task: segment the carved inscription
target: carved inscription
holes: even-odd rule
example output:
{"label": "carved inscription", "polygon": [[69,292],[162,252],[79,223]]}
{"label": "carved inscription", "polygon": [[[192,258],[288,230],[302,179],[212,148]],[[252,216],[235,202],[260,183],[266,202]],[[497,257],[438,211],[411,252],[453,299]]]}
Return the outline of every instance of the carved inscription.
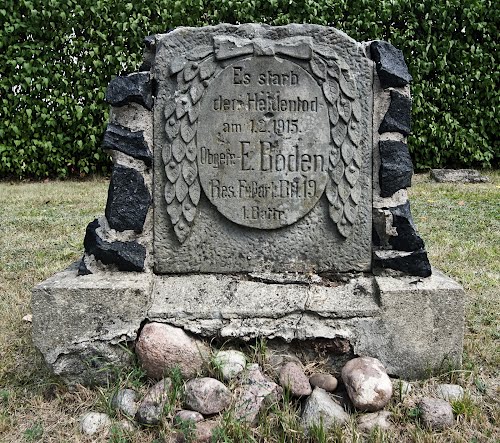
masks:
{"label": "carved inscription", "polygon": [[274,229],[294,223],[312,209],[323,193],[328,180],[330,131],[328,111],[321,89],[309,73],[293,62],[275,57],[251,57],[234,63],[225,68],[211,83],[202,101],[198,126],[197,140],[198,152],[197,159],[201,185],[207,197],[225,217],[241,225],[262,229]]}

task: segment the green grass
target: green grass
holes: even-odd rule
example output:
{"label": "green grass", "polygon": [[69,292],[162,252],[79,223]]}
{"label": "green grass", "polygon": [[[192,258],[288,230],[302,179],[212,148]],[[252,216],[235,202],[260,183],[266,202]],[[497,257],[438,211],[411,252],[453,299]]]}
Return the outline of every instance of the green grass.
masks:
{"label": "green grass", "polygon": [[[435,184],[423,175],[416,176],[410,194],[415,222],[426,244],[432,264],[460,282],[466,290],[466,326],[463,367],[456,370],[445,370],[430,380],[414,383],[412,393],[399,403],[396,395],[389,408],[393,414],[394,430],[388,433],[376,432],[364,437],[357,431],[354,421],[340,429],[331,430],[325,437],[319,429],[314,438],[306,439],[300,432],[297,419],[300,406],[296,401],[288,400],[269,406],[256,429],[238,425],[229,413],[224,415],[218,433],[222,441],[302,442],[308,441],[383,442],[473,442],[500,441],[500,432],[495,424],[500,422],[499,400],[500,336],[498,309],[500,297],[500,172],[490,172],[490,183],[469,185]],[[30,312],[30,292],[32,287],[81,257],[86,224],[104,212],[108,182],[102,179],[79,182],[16,183],[0,182],[0,351],[0,441],[7,443],[30,441],[55,442],[144,442],[163,441],[172,433],[166,421],[158,428],[139,430],[125,434],[117,430],[98,438],[85,438],[78,432],[78,416],[90,410],[105,410],[117,386],[93,390],[81,387],[69,390],[48,372],[40,356],[31,343],[30,324],[21,319]],[[421,427],[418,420],[417,398],[430,393],[435,382],[454,382],[463,386],[468,396],[453,405],[457,418],[457,425],[449,430],[433,434]],[[137,368],[120,377],[120,387],[143,389],[144,374]],[[265,343],[256,343],[251,359],[264,363]]]}

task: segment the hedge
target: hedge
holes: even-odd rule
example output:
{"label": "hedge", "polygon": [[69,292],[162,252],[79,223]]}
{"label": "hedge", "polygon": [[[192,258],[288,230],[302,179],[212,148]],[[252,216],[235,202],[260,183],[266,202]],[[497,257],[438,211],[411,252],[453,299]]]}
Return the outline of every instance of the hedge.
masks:
{"label": "hedge", "polygon": [[499,27],[499,3],[493,0],[423,0],[415,3],[405,0],[379,1],[357,0],[178,0],[122,1],[100,0],[6,0],[0,10],[0,176],[34,177],[82,175],[108,171],[108,158],[100,147],[108,110],[104,97],[107,84],[115,75],[136,71],[141,62],[142,44],[145,36],[179,26],[198,26],[220,23],[262,22],[277,25],[293,22],[315,23],[337,27],[358,41],[385,39],[403,50],[413,78],[414,114],[413,134],[408,141],[416,168],[468,166],[488,167],[497,165],[499,156],[497,128],[498,88],[498,52],[496,38]]}

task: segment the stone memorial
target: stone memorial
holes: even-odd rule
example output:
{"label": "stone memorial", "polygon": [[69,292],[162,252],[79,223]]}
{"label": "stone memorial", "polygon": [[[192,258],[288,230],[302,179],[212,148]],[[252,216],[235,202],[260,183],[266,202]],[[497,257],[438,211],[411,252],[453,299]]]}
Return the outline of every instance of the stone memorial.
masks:
{"label": "stone memorial", "polygon": [[339,355],[377,357],[392,375],[408,378],[420,377],[446,363],[460,364],[464,322],[464,292],[458,284],[430,267],[424,245],[412,220],[407,192],[413,171],[406,140],[411,128],[410,77],[401,51],[384,41],[358,43],[336,29],[314,25],[272,26],[249,24],[180,29],[146,38],[144,60],[139,72],[111,80],[105,98],[112,107],[103,145],[111,153],[114,164],[104,216],[89,223],[84,238],[85,254],[80,262],[33,288],[33,340],[54,372],[70,382],[90,383],[106,376],[106,368],[128,364],[131,349],[146,322],[160,322],[205,339],[266,340],[271,345],[326,354],[334,361]]}

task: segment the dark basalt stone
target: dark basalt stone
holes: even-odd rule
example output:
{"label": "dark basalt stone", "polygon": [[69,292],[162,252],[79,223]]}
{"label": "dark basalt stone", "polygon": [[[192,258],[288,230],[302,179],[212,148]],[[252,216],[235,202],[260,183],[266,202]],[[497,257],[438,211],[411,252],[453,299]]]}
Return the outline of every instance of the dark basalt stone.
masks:
{"label": "dark basalt stone", "polygon": [[412,81],[412,77],[409,73],[402,51],[396,48],[388,42],[382,41],[375,41],[371,43],[370,48],[372,58],[376,63],[376,68],[381,84],[384,89],[390,87],[401,87],[406,85]]}
{"label": "dark basalt stone", "polygon": [[119,76],[111,80],[106,91],[106,102],[114,106],[123,106],[133,102],[137,103],[151,110],[153,106],[153,101],[150,76],[148,72],[140,72],[138,73],[134,73],[127,76]]}
{"label": "dark basalt stone", "polygon": [[410,275],[422,277],[429,277],[432,273],[431,266],[428,259],[426,251],[423,249],[411,252],[387,251],[374,251],[373,264],[375,268],[392,269]]}
{"label": "dark basalt stone", "polygon": [[392,236],[389,238],[389,242],[393,249],[401,251],[416,251],[425,247],[424,243],[420,236],[417,233],[411,214],[410,207],[410,203],[406,202],[405,204],[389,209],[393,216],[393,225],[396,229],[398,234],[397,236]]}
{"label": "dark basalt stone", "polygon": [[85,252],[89,255],[93,255],[98,260],[107,265],[114,264],[121,271],[143,271],[146,254],[146,248],[136,242],[118,242],[120,241],[108,242],[103,240],[96,231],[100,226],[99,221],[96,219],[87,226],[84,242]]}
{"label": "dark basalt stone", "polygon": [[87,267],[85,263],[84,258],[86,256],[83,256],[79,263],[78,268],[77,276],[82,276],[92,274],[92,273]]}
{"label": "dark basalt stone", "polygon": [[133,132],[122,126],[110,123],[108,124],[105,132],[102,146],[107,149],[113,149],[124,153],[144,162],[146,165],[151,166],[152,162],[152,154],[145,140],[143,131]]}
{"label": "dark basalt stone", "polygon": [[147,213],[151,203],[151,195],[145,183],[142,175],[134,169],[115,164],[113,170],[108,191],[108,197],[105,212],[106,217],[111,228],[118,231],[133,230],[137,233],[142,232]]}
{"label": "dark basalt stone", "polygon": [[391,100],[389,108],[380,126],[379,131],[380,134],[387,132],[398,132],[407,137],[411,131],[411,113],[412,103],[410,98],[392,89],[390,93],[391,97]]}
{"label": "dark basalt stone", "polygon": [[143,42],[145,48],[143,54],[143,59],[142,63],[140,67],[140,71],[149,71],[152,67],[154,62],[156,41],[154,35],[151,35],[144,38]]}
{"label": "dark basalt stone", "polygon": [[399,190],[411,186],[411,178],[413,174],[413,167],[411,158],[406,144],[402,142],[390,140],[379,141],[380,160],[381,160],[379,175],[380,188],[382,197],[389,197]]}

